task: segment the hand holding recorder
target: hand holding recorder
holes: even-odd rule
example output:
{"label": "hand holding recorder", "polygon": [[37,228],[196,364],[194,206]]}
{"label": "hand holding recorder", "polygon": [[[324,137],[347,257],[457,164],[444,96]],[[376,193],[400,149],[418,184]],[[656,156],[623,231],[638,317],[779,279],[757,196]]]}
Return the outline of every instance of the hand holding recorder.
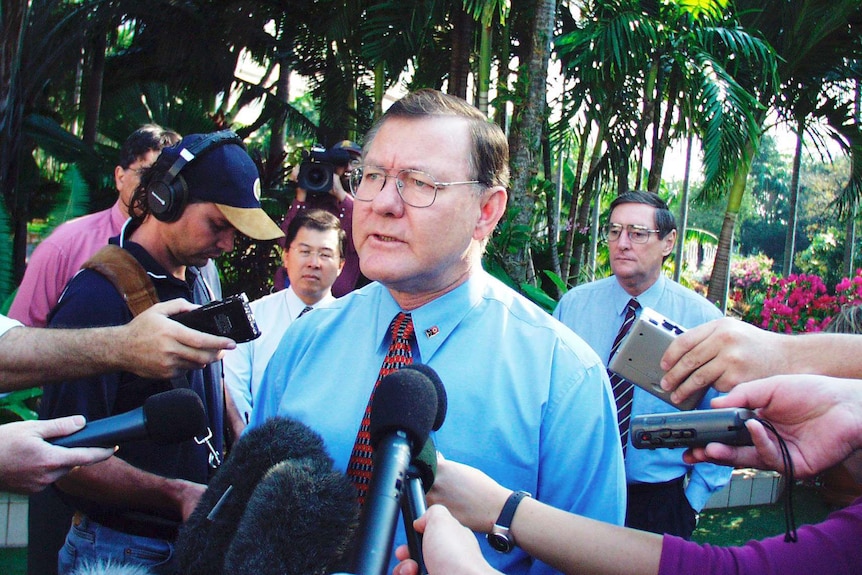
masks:
{"label": "hand holding recorder", "polygon": [[692,410],[698,405],[707,391],[706,386],[675,404],[671,399],[671,394],[659,385],[666,372],[661,367],[661,361],[665,352],[674,340],[686,330],[682,327],[677,325],[651,308],[644,307],[610,362],[608,368],[644,390],[680,410]]}
{"label": "hand holding recorder", "polygon": [[195,330],[210,334],[229,338],[238,343],[244,343],[255,339],[261,335],[250,307],[245,292],[218,301],[214,301],[193,310],[171,316],[172,319]]}
{"label": "hand holding recorder", "polygon": [[[853,452],[862,448],[862,385],[860,381],[808,375],[781,375],[739,384],[726,395],[713,399],[712,404],[714,408],[743,407],[756,410],[758,417],[768,420],[785,441],[794,463],[796,475],[801,478],[810,477],[844,460]],[[749,420],[746,424],[754,446],[739,447],[717,444],[695,448],[685,454],[686,460],[691,463],[706,461],[738,467],[754,467],[784,471],[777,439],[757,421]]]}

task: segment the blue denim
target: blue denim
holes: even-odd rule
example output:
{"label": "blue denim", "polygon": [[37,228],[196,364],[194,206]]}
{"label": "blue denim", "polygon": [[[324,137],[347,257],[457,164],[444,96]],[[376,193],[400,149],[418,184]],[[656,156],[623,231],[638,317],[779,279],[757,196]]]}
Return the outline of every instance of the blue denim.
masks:
{"label": "blue denim", "polygon": [[165,540],[127,534],[104,526],[86,517],[76,514],[63,546],[58,555],[58,575],[66,575],[83,566],[110,561],[115,564],[124,565],[135,565],[145,567],[155,575],[174,575],[178,570],[178,563],[175,556],[173,543]]}

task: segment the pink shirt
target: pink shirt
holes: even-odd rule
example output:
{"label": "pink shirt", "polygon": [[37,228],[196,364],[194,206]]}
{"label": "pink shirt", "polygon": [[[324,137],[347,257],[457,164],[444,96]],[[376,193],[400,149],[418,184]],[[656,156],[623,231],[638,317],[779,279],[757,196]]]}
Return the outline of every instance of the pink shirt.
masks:
{"label": "pink shirt", "polygon": [[83,263],[105,245],[111,237],[118,235],[127,217],[121,210],[118,201],[109,209],[77,218],[59,226],[37,246],[29,259],[24,276],[8,315],[32,327],[46,327],[49,312],[57,302],[68,281],[77,273]]}

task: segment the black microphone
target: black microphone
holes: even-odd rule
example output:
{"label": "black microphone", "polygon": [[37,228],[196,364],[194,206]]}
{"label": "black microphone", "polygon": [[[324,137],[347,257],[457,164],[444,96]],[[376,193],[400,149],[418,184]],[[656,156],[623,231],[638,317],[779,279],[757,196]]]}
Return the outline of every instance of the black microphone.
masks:
{"label": "black microphone", "polygon": [[411,459],[417,456],[426,442],[437,415],[438,398],[434,383],[425,375],[416,369],[401,369],[383,378],[375,390],[370,412],[369,431],[373,450],[373,468],[364,506],[361,511],[352,571],[355,575],[386,575],[399,514],[402,491]]}
{"label": "black microphone", "polygon": [[426,376],[431,381],[435,388],[437,395],[437,408],[432,430],[436,431],[440,429],[445,419],[447,413],[448,405],[447,393],[441,379],[438,374],[433,368],[426,364],[421,364],[417,363],[406,366],[401,369],[410,369],[418,371]]}
{"label": "black microphone", "polygon": [[191,389],[181,388],[156,394],[147,398],[143,406],[121,414],[89,422],[79,431],[64,437],[51,439],[50,443],[64,447],[110,447],[133,440],[149,439],[161,446],[185,441],[206,430],[207,420],[203,404],[199,396]]}
{"label": "black microphone", "polygon": [[428,575],[422,552],[422,535],[416,532],[413,526],[413,522],[424,514],[427,509],[425,495],[433,485],[436,474],[437,452],[433,439],[429,437],[420,453],[411,463],[407,472],[407,478],[404,488],[404,497],[401,504],[401,510],[407,542],[411,558],[417,562],[420,575]]}
{"label": "black microphone", "polygon": [[[210,481],[196,508],[181,528],[175,547],[180,572],[186,575],[207,575],[239,572],[225,570],[226,553],[239,530],[239,526],[248,509],[254,494],[267,475],[280,463],[286,461],[301,462],[308,476],[317,477],[331,472],[333,463],[319,434],[297,420],[279,416],[267,419],[262,425],[246,430],[233,446],[223,464]],[[265,572],[260,562],[249,561],[248,565],[259,573],[272,573],[282,565],[280,557],[286,543],[274,541],[293,533],[284,523],[300,522],[296,517],[282,518],[287,504],[285,500],[308,498],[308,493],[287,489],[281,495],[262,498],[261,506],[270,505],[265,513],[259,507],[261,529],[244,531],[251,534],[248,539],[256,542],[256,548],[245,552],[245,558],[269,553]],[[328,539],[323,531],[312,531],[313,537],[295,538],[291,544],[296,552],[314,558],[335,557],[336,553],[326,553],[327,546],[337,546],[336,538]],[[358,512],[355,489],[350,485],[353,508],[333,516],[355,523]],[[312,512],[313,498],[309,498],[305,509],[297,513],[304,519],[317,516]],[[236,556],[244,556],[237,551]]]}

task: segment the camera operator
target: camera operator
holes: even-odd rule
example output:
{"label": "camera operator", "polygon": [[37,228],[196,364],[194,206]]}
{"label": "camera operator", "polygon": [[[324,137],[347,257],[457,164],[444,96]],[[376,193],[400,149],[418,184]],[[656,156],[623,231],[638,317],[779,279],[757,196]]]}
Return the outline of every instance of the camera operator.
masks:
{"label": "camera operator", "polygon": [[[353,198],[345,189],[343,178],[350,170],[352,165],[359,161],[361,154],[361,147],[355,143],[345,139],[326,150],[316,147],[306,156],[301,164],[294,168],[291,178],[297,182],[295,198],[286,215],[282,224],[282,230],[286,231],[291,222],[301,210],[322,209],[337,217],[346,235],[345,247],[343,257],[344,265],[341,273],[331,288],[334,297],[341,297],[366,282],[361,276],[358,256],[352,237]],[[281,290],[290,284],[285,269],[281,266],[274,277],[274,290]]]}

